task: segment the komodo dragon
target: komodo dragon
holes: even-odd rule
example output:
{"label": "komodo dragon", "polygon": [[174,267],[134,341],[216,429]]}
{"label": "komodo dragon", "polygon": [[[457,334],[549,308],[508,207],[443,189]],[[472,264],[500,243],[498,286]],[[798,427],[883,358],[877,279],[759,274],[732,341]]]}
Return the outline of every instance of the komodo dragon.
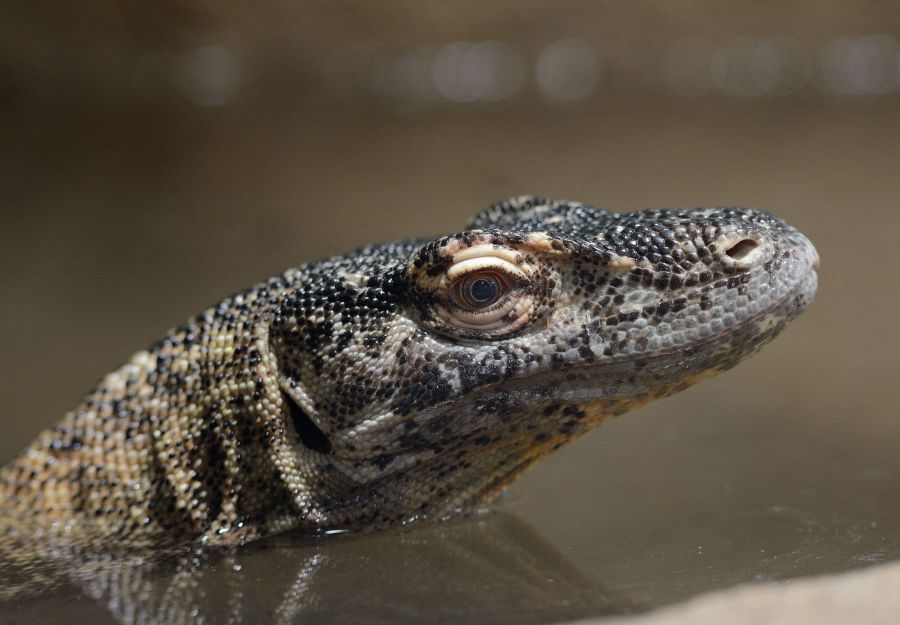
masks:
{"label": "komodo dragon", "polygon": [[36,531],[89,542],[170,539],[232,544],[287,530],[315,533],[336,529],[375,529],[444,518],[490,500],[534,462],[601,422],[735,365],[773,338],[809,303],[816,289],[818,257],[809,239],[766,211],[738,208],[655,210],[617,214],[579,203],[521,196],[492,206],[474,217],[463,232],[430,240],[408,240],[373,246],[287,271],[230,297],[193,318],[107,376],[59,424],[45,432],[0,474],[0,533],[19,536]]}

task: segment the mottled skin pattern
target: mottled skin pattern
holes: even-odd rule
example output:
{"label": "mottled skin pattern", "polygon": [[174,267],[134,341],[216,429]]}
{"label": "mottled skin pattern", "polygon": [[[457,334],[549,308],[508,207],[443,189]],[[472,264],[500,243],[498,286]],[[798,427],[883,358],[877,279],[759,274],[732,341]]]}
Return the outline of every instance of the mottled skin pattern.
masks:
{"label": "mottled skin pattern", "polygon": [[775,336],[812,298],[816,284],[817,254],[805,236],[766,212],[748,209],[653,210],[619,215],[578,203],[523,197],[496,204],[475,217],[463,232],[433,240],[404,241],[369,247],[289,271],[226,299],[191,320],[108,376],[73,410],[0,473],[0,507],[7,536],[34,531],[101,540],[114,536],[152,543],[159,536],[231,543],[290,529],[313,533],[331,529],[371,529],[442,518],[491,499],[532,463],[604,420],[735,365]]}

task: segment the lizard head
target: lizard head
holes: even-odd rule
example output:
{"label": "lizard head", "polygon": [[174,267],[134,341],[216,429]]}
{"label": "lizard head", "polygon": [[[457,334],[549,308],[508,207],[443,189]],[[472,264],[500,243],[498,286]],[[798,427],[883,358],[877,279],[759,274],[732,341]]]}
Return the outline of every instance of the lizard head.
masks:
{"label": "lizard head", "polygon": [[472,219],[464,232],[430,241],[409,241],[370,247],[314,265],[284,297],[269,332],[291,425],[280,471],[305,519],[338,526],[361,527],[439,517],[490,499],[531,464],[601,421],[731,367],[764,345],[810,302],[815,290],[818,258],[812,244],[796,230],[763,210],[729,208],[645,211],[618,215],[577,203],[522,197],[494,205]]}

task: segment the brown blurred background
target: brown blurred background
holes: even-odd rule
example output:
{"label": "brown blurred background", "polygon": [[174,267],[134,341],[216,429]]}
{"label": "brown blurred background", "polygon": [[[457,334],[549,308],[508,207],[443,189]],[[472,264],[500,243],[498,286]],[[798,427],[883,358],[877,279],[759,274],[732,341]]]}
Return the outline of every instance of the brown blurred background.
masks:
{"label": "brown blurred background", "polygon": [[[800,473],[880,482],[870,504],[898,499],[900,434],[897,406],[898,352],[897,236],[900,195],[900,13],[895,2],[540,2],[211,2],[191,0],[120,2],[6,2],[0,18],[0,246],[3,346],[0,362],[0,462],[8,460],[40,430],[61,416],[101,376],[174,325],[228,293],[289,267],[368,242],[451,231],[488,203],[514,194],[535,193],[588,202],[621,211],[668,206],[747,205],[767,208],[801,228],[818,247],[822,258],[820,293],[810,310],[765,352],[730,373],[596,432],[559,454],[524,480],[522,514],[545,533],[593,531],[567,503],[575,492],[604,503],[597,475],[629,475],[629,481],[604,485],[627,506],[646,499],[657,503],[624,516],[622,531],[685,504],[674,493],[714,472],[731,470],[763,492]],[[896,548],[897,524],[884,533]],[[715,506],[716,490],[700,498]]]}

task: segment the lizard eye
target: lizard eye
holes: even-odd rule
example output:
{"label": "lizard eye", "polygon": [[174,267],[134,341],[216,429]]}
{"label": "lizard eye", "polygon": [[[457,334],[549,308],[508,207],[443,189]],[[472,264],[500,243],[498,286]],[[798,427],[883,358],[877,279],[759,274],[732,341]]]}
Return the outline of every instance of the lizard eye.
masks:
{"label": "lizard eye", "polygon": [[475,272],[458,279],[451,287],[451,296],[456,304],[474,310],[484,309],[494,304],[509,291],[509,285],[501,274],[494,272]]}
{"label": "lizard eye", "polygon": [[444,335],[465,340],[489,340],[509,337],[523,330],[544,314],[551,299],[547,289],[553,287],[548,282],[549,269],[528,248],[503,245],[495,235],[477,233],[465,242],[455,239],[440,242],[440,246],[426,246],[419,257],[414,257],[410,268],[413,285],[411,300],[421,312],[419,322],[427,328]]}
{"label": "lizard eye", "polygon": [[479,254],[465,255],[447,270],[447,311],[453,324],[470,329],[496,329],[502,327],[520,315],[516,311],[529,284],[528,276],[512,262],[506,259],[490,255],[481,255],[482,250],[476,250]]}

